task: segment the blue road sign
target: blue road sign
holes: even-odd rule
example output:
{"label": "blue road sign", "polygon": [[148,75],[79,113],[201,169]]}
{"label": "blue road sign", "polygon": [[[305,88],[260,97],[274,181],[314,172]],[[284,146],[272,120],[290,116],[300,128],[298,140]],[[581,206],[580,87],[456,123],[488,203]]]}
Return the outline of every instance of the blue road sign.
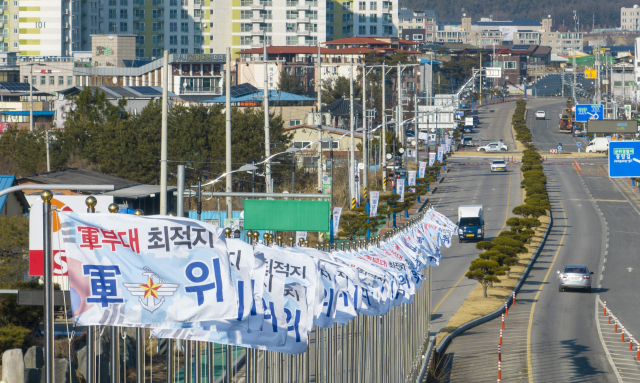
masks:
{"label": "blue road sign", "polygon": [[581,142],[577,142],[577,146],[580,147],[581,147],[582,143],[581,145]]}
{"label": "blue road sign", "polygon": [[464,114],[464,112],[462,111],[456,111],[455,114],[457,116],[463,116]]}
{"label": "blue road sign", "polygon": [[640,177],[640,141],[613,141],[609,143],[609,176],[613,178],[631,178]]}
{"label": "blue road sign", "polygon": [[557,148],[560,152],[561,151],[563,147],[561,146],[563,145],[558,145]]}
{"label": "blue road sign", "polygon": [[585,122],[591,120],[603,120],[603,104],[576,104],[575,122]]}

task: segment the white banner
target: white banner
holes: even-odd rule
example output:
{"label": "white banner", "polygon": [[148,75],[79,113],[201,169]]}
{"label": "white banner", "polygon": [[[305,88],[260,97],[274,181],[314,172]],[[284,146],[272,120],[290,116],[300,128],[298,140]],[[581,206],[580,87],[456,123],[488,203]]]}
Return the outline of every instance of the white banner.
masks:
{"label": "white banner", "polygon": [[424,178],[425,174],[425,171],[427,163],[425,162],[419,162],[418,177],[419,178]]}
{"label": "white banner", "polygon": [[416,171],[408,171],[408,186],[415,186],[416,184]]}
{"label": "white banner", "polygon": [[429,167],[435,166],[434,165],[436,157],[436,153],[434,152],[430,152],[429,155]]}
{"label": "white banner", "polygon": [[438,163],[440,163],[442,162],[443,152],[444,154],[444,149],[442,145],[440,145],[439,147],[438,145],[438,150],[437,157]]}
{"label": "white banner", "polygon": [[343,207],[334,207],[333,212],[333,218],[332,216],[333,222],[333,234],[337,236],[339,229],[339,225],[342,208]]}
{"label": "white banner", "polygon": [[374,217],[377,216],[378,207],[379,203],[379,191],[374,191],[370,192],[370,217]]}
{"label": "white banner", "polygon": [[404,202],[404,192],[405,188],[404,181],[405,180],[399,179],[397,184],[396,193],[396,194],[400,195],[400,199],[397,200],[397,202]]}

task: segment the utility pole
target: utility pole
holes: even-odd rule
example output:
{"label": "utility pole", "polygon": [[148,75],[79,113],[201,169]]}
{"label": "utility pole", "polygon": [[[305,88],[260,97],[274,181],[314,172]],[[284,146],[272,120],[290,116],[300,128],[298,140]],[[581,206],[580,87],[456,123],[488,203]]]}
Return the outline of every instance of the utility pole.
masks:
{"label": "utility pole", "polygon": [[[266,30],[263,33],[263,47],[264,79],[263,103],[264,113],[265,137],[265,158],[270,158],[270,132],[269,109],[268,73],[268,65],[267,42]],[[267,160],[265,164],[265,174],[266,192],[271,194],[271,169],[270,160]]]}
{"label": "utility pole", "polygon": [[382,155],[383,173],[382,175],[383,179],[383,191],[387,190],[386,184],[384,181],[387,175],[386,168],[387,161],[386,156],[386,132],[387,128],[386,123],[386,80],[385,82],[386,74],[386,64],[387,63],[383,62],[382,69],[382,134],[381,151]]}
{"label": "utility pole", "polygon": [[[362,96],[363,104],[363,155],[362,153],[363,163],[365,168],[363,174],[363,188],[368,191],[368,153],[367,149],[368,145],[367,138],[368,140],[367,132],[368,128],[369,116],[367,107],[366,84],[366,66],[363,62],[363,98]],[[366,197],[365,200],[366,203]]]}
{"label": "utility pole", "polygon": [[419,163],[419,142],[418,137],[419,133],[418,124],[418,94],[414,92],[414,136],[415,144],[416,160],[416,164],[417,168],[415,169],[418,169]]}
{"label": "utility pole", "polygon": [[[168,140],[168,127],[167,123],[168,115],[168,80],[167,82],[168,75],[168,51],[164,50],[163,64],[162,77],[163,75],[162,104],[161,140],[161,176],[160,185],[161,183],[160,192],[160,215],[167,215],[167,162]],[[177,198],[183,198],[181,195]]]}
{"label": "utility pole", "polygon": [[597,49],[596,56],[595,55],[596,63],[596,104],[600,104],[601,100],[601,91],[600,86],[601,88],[600,70],[599,49],[599,45],[596,46]]}
{"label": "utility pole", "polygon": [[[230,91],[231,83],[230,85],[231,74],[230,76],[231,68],[231,49],[227,47],[226,58],[226,69],[225,76],[226,88],[225,92],[226,96],[226,127],[225,131],[226,141],[226,173],[228,173],[226,177],[226,192],[232,192],[232,177],[231,173],[232,169],[232,143],[231,120],[231,95]],[[228,220],[232,218],[232,197],[226,197],[227,215]],[[267,125],[268,123],[268,111],[267,113]]]}
{"label": "utility pole", "polygon": [[398,120],[396,125],[399,131],[395,133],[397,137],[399,133],[400,140],[406,149],[406,143],[404,139],[404,133],[402,125],[403,120],[402,111],[402,97],[401,74],[401,67],[399,63],[397,65],[397,87],[398,99],[397,106],[398,110],[397,115]]}
{"label": "utility pole", "polygon": [[349,205],[352,206],[352,202],[355,197],[355,191],[354,168],[355,161],[354,140],[354,98],[353,75],[353,59],[351,60],[350,75],[350,138],[351,136],[350,145],[350,161],[348,169],[349,182],[350,192],[350,196]]}
{"label": "utility pole", "polygon": [[321,97],[321,51],[320,44],[318,44],[317,68],[318,72],[317,95],[317,110],[319,118],[318,131],[318,152],[319,156],[318,161],[318,187],[321,192],[323,191],[322,176],[323,176],[322,161],[323,154],[322,147],[322,128]]}
{"label": "utility pole", "polygon": [[482,51],[480,48],[479,53],[479,73],[478,71],[479,77],[479,103],[480,107],[482,104]]}
{"label": "utility pole", "polygon": [[33,67],[34,63],[31,63],[30,66],[30,82],[29,80],[30,87],[29,91],[30,107],[30,131],[33,132],[33,83]]}

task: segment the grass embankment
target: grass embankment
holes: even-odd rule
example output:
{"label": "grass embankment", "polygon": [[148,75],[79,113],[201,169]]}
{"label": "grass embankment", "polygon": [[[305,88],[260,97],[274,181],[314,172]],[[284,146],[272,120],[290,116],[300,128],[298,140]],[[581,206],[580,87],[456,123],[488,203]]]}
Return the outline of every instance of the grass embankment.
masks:
{"label": "grass embankment", "polygon": [[438,343],[447,335],[462,325],[496,310],[504,303],[529,263],[549,224],[547,213],[551,207],[545,185],[546,181],[542,168],[542,159],[531,143],[531,132],[526,126],[524,117],[526,108],[525,100],[519,100],[512,120],[515,131],[515,138],[522,143],[524,149],[521,160],[522,180],[520,184],[523,190],[522,200],[523,204],[515,207],[512,211],[515,216],[507,219],[503,227],[509,226],[511,230],[503,231],[490,241],[480,241],[475,248],[486,251],[479,254],[478,259],[472,261],[468,271],[464,276],[479,282],[477,286],[463,303],[436,338]]}

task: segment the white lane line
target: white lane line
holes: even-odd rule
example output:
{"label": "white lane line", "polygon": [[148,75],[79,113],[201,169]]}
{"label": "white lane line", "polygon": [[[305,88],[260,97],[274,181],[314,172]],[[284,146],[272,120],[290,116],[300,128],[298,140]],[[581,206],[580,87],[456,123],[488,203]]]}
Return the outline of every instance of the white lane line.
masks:
{"label": "white lane line", "polygon": [[602,272],[606,271],[605,270],[605,266],[602,267]]}
{"label": "white lane line", "polygon": [[595,297],[595,310],[596,322],[598,334],[605,352],[607,358],[611,365],[618,380],[618,382],[623,383],[623,381],[609,352],[606,344],[604,339],[602,335],[599,317],[600,309],[599,303],[600,299],[599,294]]}

